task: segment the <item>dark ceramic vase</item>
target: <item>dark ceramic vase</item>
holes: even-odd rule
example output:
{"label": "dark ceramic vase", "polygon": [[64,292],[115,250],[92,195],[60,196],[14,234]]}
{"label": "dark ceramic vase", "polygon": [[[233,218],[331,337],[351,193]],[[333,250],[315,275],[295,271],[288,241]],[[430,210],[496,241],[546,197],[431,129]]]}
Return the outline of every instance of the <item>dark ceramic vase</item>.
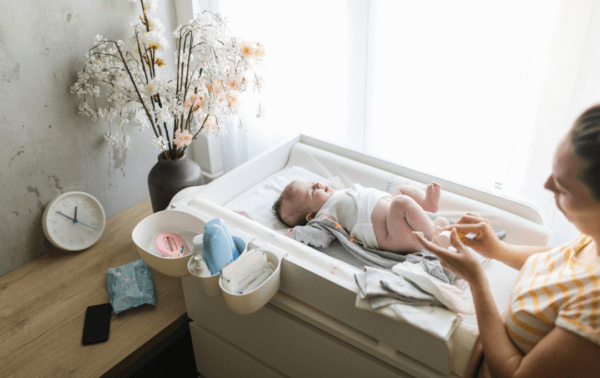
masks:
{"label": "dark ceramic vase", "polygon": [[203,185],[204,181],[201,168],[197,163],[187,157],[185,153],[181,158],[174,160],[166,160],[162,152],[158,157],[158,161],[150,171],[148,177],[148,183],[153,212],[165,210],[174,196],[182,189],[193,186]]}

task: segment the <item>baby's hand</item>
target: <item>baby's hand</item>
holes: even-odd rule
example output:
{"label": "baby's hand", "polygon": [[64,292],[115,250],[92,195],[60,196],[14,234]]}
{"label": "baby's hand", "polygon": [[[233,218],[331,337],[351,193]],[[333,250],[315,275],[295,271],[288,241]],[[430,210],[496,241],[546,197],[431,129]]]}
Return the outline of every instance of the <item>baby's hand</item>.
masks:
{"label": "baby's hand", "polygon": [[291,238],[292,238],[292,236],[293,228],[291,228],[286,232],[286,236],[287,236]]}

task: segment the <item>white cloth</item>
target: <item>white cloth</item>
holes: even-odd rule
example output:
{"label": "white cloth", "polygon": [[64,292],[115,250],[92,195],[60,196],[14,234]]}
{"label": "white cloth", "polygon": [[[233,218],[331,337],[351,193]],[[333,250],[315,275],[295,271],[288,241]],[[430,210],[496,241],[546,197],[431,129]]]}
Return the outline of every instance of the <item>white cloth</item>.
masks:
{"label": "white cloth", "polygon": [[462,290],[455,286],[448,284],[433,276],[426,273],[420,265],[404,262],[395,265],[392,269],[393,272],[405,278],[416,285],[422,290],[432,295],[437,299],[445,306],[452,311],[468,315],[471,315],[475,313],[474,307],[472,299]]}
{"label": "white cloth", "polygon": [[396,303],[373,310],[368,299],[362,299],[357,295],[355,307],[361,309],[372,311],[396,320],[408,323],[442,340],[447,341],[460,323],[461,319],[457,314],[444,308],[432,306],[414,306]]}
{"label": "white cloth", "polygon": [[391,272],[365,266],[365,273],[356,274],[355,277],[359,290],[355,304],[357,308],[373,311],[396,320],[408,323],[438,338],[448,340],[461,321],[461,317],[456,313],[445,308],[433,297],[413,286],[407,281],[399,291],[394,292],[388,291],[383,283],[386,280],[404,279]]}

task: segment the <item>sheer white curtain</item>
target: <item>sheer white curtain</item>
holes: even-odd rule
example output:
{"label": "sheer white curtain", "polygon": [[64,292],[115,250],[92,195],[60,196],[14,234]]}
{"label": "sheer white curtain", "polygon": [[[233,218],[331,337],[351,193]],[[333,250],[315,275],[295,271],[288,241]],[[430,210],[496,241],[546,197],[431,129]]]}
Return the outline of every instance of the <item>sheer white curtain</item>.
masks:
{"label": "sheer white curtain", "polygon": [[267,48],[267,86],[260,97],[268,116],[260,129],[272,137],[291,131],[311,134],[467,185],[522,198],[535,204],[541,211],[547,225],[555,230],[552,245],[574,236],[575,231],[556,210],[551,195],[543,191],[543,184],[550,171],[552,155],[559,137],[567,131],[577,115],[587,107],[600,101],[600,74],[599,1],[513,0],[498,2],[467,1],[345,0],[286,2],[274,0],[219,0],[219,9],[229,20],[229,26],[235,34],[247,39],[261,41]]}

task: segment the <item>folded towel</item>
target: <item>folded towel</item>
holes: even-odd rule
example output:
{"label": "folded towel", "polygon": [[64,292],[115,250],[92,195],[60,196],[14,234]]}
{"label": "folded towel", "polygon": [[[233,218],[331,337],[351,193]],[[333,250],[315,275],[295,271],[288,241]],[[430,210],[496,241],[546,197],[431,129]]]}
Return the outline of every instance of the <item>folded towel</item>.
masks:
{"label": "folded towel", "polygon": [[[461,317],[455,313],[443,307],[428,305],[417,305],[416,301],[406,302],[403,300],[398,299],[398,295],[387,290],[381,285],[381,281],[377,282],[373,277],[367,281],[365,273],[355,273],[355,278],[359,288],[359,292],[356,299],[355,306],[357,308],[372,311],[395,320],[408,323],[442,340],[448,340],[461,321]],[[393,273],[379,269],[366,267],[366,270],[374,269],[376,271],[371,273],[375,276],[381,273],[380,277],[398,277]]]}
{"label": "folded towel", "polygon": [[219,218],[215,218],[208,222],[205,227],[203,239],[203,248],[204,258],[209,269],[212,275],[217,274],[224,267],[238,258],[245,248],[245,242],[240,238],[236,236],[232,237],[228,231],[223,220]]}
{"label": "folded towel", "polygon": [[[452,311],[470,315],[475,313],[472,299],[462,290],[455,286],[450,285],[427,273],[419,266],[414,264],[400,263],[391,269],[399,278],[409,281],[421,290],[431,295],[439,301],[445,307]],[[389,285],[397,280],[397,278],[393,278],[382,282],[383,285]]]}
{"label": "folded towel", "polygon": [[402,303],[413,306],[422,306],[426,305],[443,306],[435,297],[421,290],[406,279],[391,272],[375,268],[365,267],[365,272],[362,274],[356,274],[355,278],[360,290],[359,293],[362,299],[368,299],[373,309],[397,303]]}

